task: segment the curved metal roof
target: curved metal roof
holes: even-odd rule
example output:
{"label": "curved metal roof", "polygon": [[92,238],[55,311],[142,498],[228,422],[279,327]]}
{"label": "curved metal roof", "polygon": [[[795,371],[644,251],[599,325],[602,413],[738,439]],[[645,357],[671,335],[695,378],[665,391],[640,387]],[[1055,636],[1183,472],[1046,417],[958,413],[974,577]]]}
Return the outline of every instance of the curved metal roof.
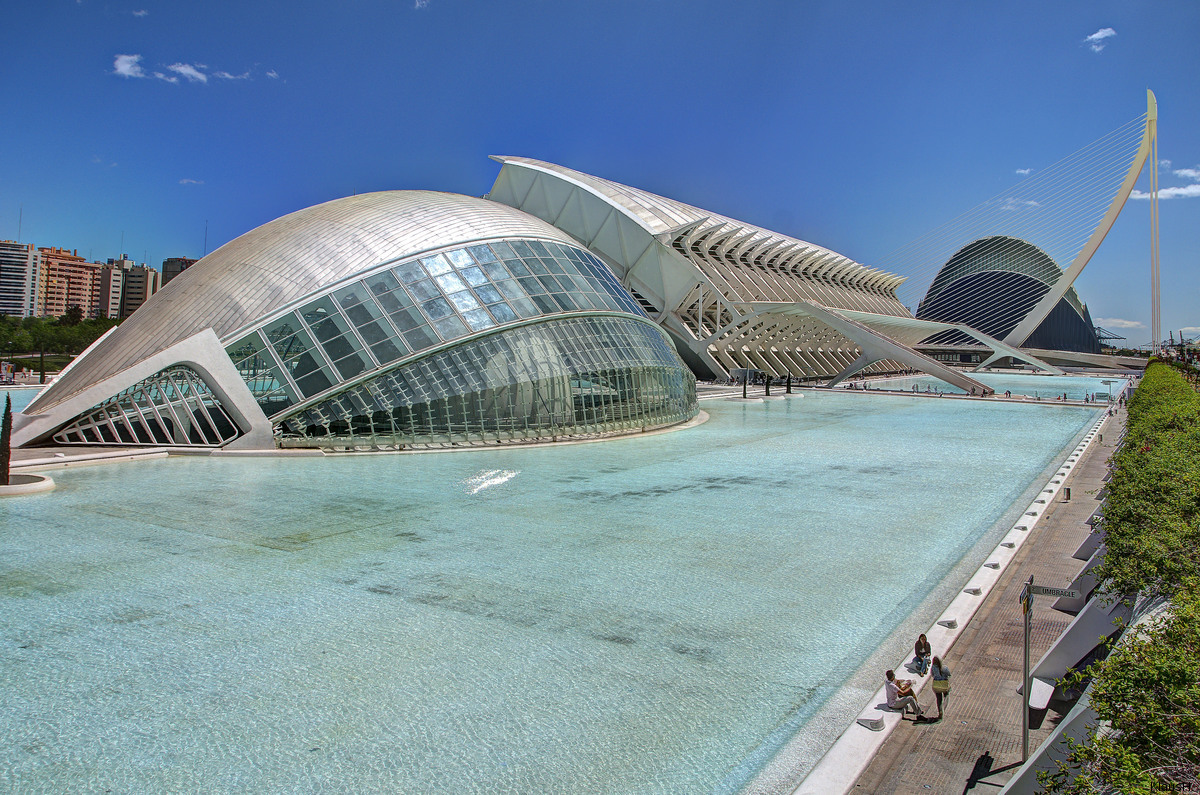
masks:
{"label": "curved metal roof", "polygon": [[294,212],[249,231],[211,253],[175,278],[111,333],[82,356],[27,407],[26,413],[39,413],[81,391],[94,381],[120,371],[210,326],[222,340],[271,313],[324,288],[379,264],[450,245],[506,237],[531,237],[578,245],[568,235],[531,215],[503,204],[463,195],[429,191],[385,191],[342,198]]}

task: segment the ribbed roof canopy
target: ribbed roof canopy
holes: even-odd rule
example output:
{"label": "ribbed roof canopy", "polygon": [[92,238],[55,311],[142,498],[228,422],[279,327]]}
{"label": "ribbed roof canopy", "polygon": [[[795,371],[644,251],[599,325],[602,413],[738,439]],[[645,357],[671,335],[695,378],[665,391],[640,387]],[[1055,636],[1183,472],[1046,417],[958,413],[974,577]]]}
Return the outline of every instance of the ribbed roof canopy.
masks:
{"label": "ribbed roof canopy", "polygon": [[214,251],[175,278],[45,390],[25,410],[36,414],[74,395],[97,380],[117,372],[211,326],[222,340],[272,313],[376,265],[451,245],[501,237],[531,237],[578,245],[569,236],[545,222],[512,207],[464,195],[427,191],[386,191],[346,197],[303,209],[257,227]]}

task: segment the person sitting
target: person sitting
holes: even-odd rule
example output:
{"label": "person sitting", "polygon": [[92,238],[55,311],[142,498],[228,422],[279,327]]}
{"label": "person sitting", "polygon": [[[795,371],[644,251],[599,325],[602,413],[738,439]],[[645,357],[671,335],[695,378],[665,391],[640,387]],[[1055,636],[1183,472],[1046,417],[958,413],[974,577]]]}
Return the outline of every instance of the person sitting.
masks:
{"label": "person sitting", "polygon": [[927,672],[929,668],[932,652],[931,646],[927,639],[925,634],[920,634],[914,646],[914,651],[915,655],[913,661],[916,667],[916,672],[923,677]]}
{"label": "person sitting", "polygon": [[896,679],[894,671],[889,670],[885,674],[886,678],[885,689],[887,706],[891,709],[900,711],[903,716],[910,707],[914,711],[916,718],[923,718],[923,713],[911,688],[910,680]]}

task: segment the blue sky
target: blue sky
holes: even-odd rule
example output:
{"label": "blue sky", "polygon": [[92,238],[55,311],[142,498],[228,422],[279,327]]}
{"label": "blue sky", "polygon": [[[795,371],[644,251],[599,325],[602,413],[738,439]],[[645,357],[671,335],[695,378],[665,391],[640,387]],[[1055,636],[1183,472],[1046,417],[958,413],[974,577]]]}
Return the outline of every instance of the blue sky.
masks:
{"label": "blue sky", "polygon": [[[1018,169],[1046,167],[1143,113],[1147,87],[1159,97],[1161,188],[1177,188],[1161,205],[1163,328],[1200,333],[1200,136],[1200,4],[1193,2],[754,2],[359,0],[286,3],[158,0],[41,0],[6,3],[0,73],[5,168],[0,171],[0,238],[71,248],[98,260],[122,253],[157,266],[167,256],[198,256],[208,250],[289,211],[357,192],[414,187],[483,195],[498,171],[488,154],[513,154],[548,160],[652,191],[825,246],[869,264],[1019,181]],[[1098,322],[1140,344],[1149,340],[1149,203],[1132,200],[1076,286]]]}

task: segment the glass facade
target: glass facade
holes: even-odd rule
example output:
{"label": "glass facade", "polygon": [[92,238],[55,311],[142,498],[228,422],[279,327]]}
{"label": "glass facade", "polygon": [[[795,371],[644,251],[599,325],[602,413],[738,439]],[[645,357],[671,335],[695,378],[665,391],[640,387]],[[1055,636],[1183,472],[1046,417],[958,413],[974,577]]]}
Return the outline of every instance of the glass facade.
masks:
{"label": "glass facade", "polygon": [[697,415],[695,380],[660,329],[640,319],[604,316],[563,318],[518,327],[474,339],[374,377],[283,419],[277,426],[282,447],[362,447],[437,446],[601,435],[676,424]]}
{"label": "glass facade", "polygon": [[319,297],[245,335],[226,348],[228,353],[267,416],[276,418],[292,406],[331,390],[336,386],[424,350],[510,323],[576,311],[621,312],[646,316],[602,262],[586,251],[546,241],[510,240],[474,245],[394,263]]}

